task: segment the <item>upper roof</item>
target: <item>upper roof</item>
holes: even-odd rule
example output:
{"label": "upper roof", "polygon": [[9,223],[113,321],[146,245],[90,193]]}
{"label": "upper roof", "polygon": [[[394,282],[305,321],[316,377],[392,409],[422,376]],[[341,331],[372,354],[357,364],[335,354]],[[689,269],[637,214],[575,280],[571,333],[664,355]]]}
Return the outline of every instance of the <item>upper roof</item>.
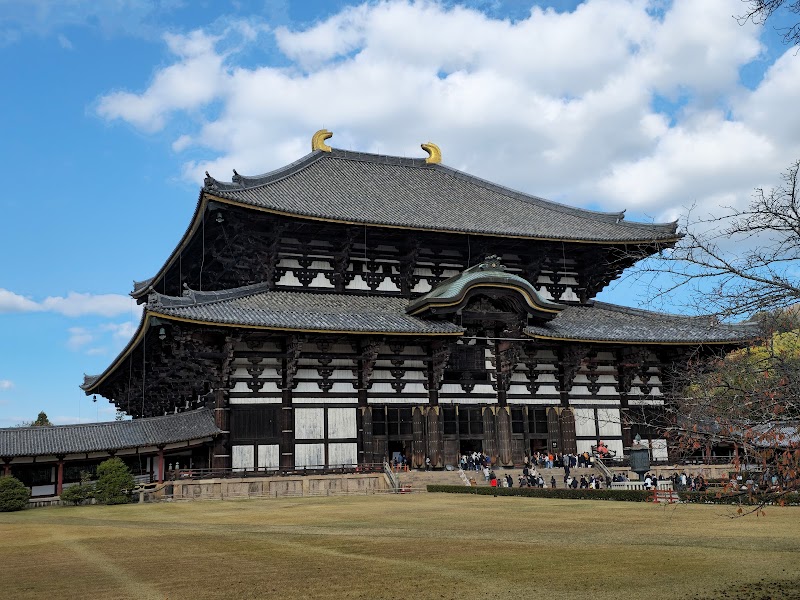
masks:
{"label": "upper roof", "polygon": [[41,427],[25,427],[0,429],[0,457],[63,455],[103,451],[112,451],[139,447],[158,446],[210,437],[221,433],[214,420],[213,412],[208,408],[166,416],[109,422]]}
{"label": "upper roof", "polygon": [[526,328],[525,333],[539,339],[568,340],[608,343],[675,344],[734,344],[752,341],[762,335],[758,323],[749,322],[736,324],[719,323],[714,317],[673,315],[625,307],[599,302],[589,306],[569,306],[547,323]]}
{"label": "upper roof", "polygon": [[467,297],[468,293],[476,288],[492,288],[511,289],[518,293],[524,300],[529,313],[548,320],[564,309],[565,305],[552,302],[542,298],[532,284],[520,276],[507,272],[497,256],[489,256],[485,260],[442,282],[427,293],[408,303],[407,312],[413,315],[421,314],[429,310],[458,307]]}
{"label": "upper roof", "polygon": [[464,329],[449,322],[429,321],[406,314],[407,299],[400,297],[348,295],[269,290],[267,284],[255,284],[225,291],[199,292],[190,290],[183,297],[173,297],[152,293],[148,300],[148,312],[155,315],[198,322],[284,330],[348,333],[374,333],[431,335],[436,334],[462,334]]}
{"label": "upper roof", "polygon": [[605,213],[575,208],[509,189],[443,165],[415,159],[347,151],[333,148],[329,152],[318,150],[280,169],[258,176],[242,176],[235,172],[232,183],[224,183],[208,176],[203,190],[212,198],[288,215],[337,222],[412,229],[548,240],[619,243],[628,242],[670,242],[678,239],[676,223],[653,224],[625,222],[623,212]]}

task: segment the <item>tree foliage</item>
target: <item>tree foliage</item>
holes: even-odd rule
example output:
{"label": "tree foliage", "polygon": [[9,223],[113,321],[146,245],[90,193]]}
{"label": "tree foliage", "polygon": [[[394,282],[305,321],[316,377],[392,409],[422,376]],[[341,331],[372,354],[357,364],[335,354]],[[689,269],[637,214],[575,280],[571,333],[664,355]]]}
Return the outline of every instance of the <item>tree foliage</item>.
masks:
{"label": "tree foliage", "polygon": [[18,511],[27,507],[30,494],[28,490],[21,481],[13,477],[8,476],[0,477],[0,512]]}
{"label": "tree foliage", "polygon": [[130,471],[121,459],[116,457],[107,460],[100,464],[97,469],[97,482],[95,485],[95,497],[99,503],[108,504],[123,504],[129,502],[130,498],[130,491],[135,487],[135,481]]}
{"label": "tree foliage", "polygon": [[[692,454],[714,446],[733,448],[735,455],[761,471],[761,487],[781,495],[800,486],[800,258],[800,160],[796,161],[784,172],[778,185],[770,189],[757,188],[746,209],[728,208],[721,214],[702,219],[687,219],[685,236],[672,250],[641,262],[638,277],[651,276],[650,296],[665,299],[674,297],[673,291],[688,287],[695,312],[710,313],[719,318],[750,319],[760,324],[761,342],[732,352],[709,355],[708,350],[696,353],[682,369],[672,374],[673,392],[665,412],[647,424],[663,429],[671,438],[671,445]],[[633,421],[648,419],[643,410]]]}
{"label": "tree foliage", "polygon": [[62,491],[60,498],[63,503],[70,503],[77,506],[93,498],[95,493],[94,485],[90,481],[90,474],[82,470],[80,483],[76,485],[72,485]]}
{"label": "tree foliage", "polygon": [[44,411],[40,411],[35,421],[32,422],[31,426],[37,427],[42,426],[52,426],[52,424]]}

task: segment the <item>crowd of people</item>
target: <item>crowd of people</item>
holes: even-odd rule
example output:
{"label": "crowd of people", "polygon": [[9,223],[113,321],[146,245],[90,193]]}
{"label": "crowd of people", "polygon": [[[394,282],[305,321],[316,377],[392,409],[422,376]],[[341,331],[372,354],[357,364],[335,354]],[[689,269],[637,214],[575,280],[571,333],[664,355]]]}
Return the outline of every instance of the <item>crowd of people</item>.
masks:
{"label": "crowd of people", "polygon": [[567,469],[578,468],[590,468],[592,465],[592,455],[588,451],[578,454],[564,453],[566,454],[552,453],[536,452],[530,456],[525,456],[524,461],[525,465],[542,468],[563,468]]}

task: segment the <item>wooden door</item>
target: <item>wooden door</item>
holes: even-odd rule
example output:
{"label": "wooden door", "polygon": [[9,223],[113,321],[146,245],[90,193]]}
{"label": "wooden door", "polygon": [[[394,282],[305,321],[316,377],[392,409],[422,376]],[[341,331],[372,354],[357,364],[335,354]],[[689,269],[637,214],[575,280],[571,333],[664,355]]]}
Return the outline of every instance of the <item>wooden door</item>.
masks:
{"label": "wooden door", "polygon": [[432,467],[443,467],[442,445],[443,425],[441,411],[438,407],[429,407],[427,410],[427,455],[431,460]]}
{"label": "wooden door", "polygon": [[368,463],[377,462],[373,454],[373,438],[372,415],[372,411],[371,407],[367,406],[361,408],[361,439],[363,450],[363,462]]}
{"label": "wooden door", "polygon": [[547,409],[548,438],[547,452],[561,452],[561,435],[559,417],[559,410],[555,407],[551,407]]}
{"label": "wooden door", "polygon": [[561,432],[561,453],[577,453],[576,434],[575,419],[574,414],[571,408],[565,408],[561,410],[559,417]]}

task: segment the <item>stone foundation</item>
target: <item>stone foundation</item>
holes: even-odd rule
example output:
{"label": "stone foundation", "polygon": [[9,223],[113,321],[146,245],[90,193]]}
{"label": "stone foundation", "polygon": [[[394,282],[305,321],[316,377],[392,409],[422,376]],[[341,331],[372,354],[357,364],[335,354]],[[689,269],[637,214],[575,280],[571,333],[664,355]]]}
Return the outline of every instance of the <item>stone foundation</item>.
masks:
{"label": "stone foundation", "polygon": [[244,498],[326,496],[339,495],[365,495],[389,491],[390,487],[385,475],[381,473],[361,474],[292,476],[281,476],[257,478],[242,478],[191,480],[168,482],[160,492],[159,496],[176,500],[207,499],[235,499]]}

